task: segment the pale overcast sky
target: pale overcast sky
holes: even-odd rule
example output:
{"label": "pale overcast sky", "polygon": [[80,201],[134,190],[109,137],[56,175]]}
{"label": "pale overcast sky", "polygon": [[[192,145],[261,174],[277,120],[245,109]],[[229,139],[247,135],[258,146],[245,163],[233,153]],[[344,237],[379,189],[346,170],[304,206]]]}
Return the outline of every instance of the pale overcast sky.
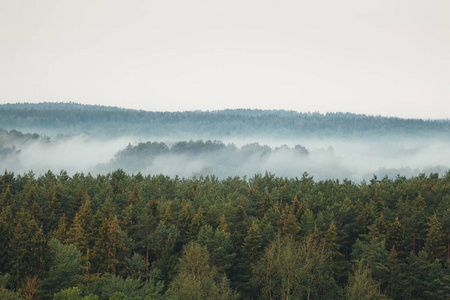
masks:
{"label": "pale overcast sky", "polygon": [[304,112],[333,112],[337,111],[412,118],[450,118],[450,0],[389,0],[381,1],[339,0],[306,1],[294,0],[228,0],[224,1],[204,0],[115,1],[111,0],[0,0],[0,102],[72,102],[107,105],[156,111],[211,110],[230,108],[286,109]]}

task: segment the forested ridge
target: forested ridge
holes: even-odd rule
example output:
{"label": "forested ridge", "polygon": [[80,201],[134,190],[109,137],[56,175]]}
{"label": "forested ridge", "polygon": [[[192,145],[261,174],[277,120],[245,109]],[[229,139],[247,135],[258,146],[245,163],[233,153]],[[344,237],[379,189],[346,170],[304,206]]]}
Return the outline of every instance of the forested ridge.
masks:
{"label": "forested ridge", "polygon": [[349,113],[299,113],[291,111],[273,110],[257,110],[243,109],[216,111],[156,112],[87,105],[82,105],[74,103],[50,103],[30,104],[8,104],[0,105],[0,127],[40,133],[47,130],[58,130],[75,134],[86,132],[96,136],[141,135],[158,137],[177,136],[185,134],[195,134],[203,138],[217,138],[229,136],[303,137],[314,136],[322,136],[363,137],[369,134],[381,136],[424,136],[433,135],[445,137],[449,137],[450,131],[450,120],[434,120],[404,119],[389,117],[358,115]]}
{"label": "forested ridge", "polygon": [[[175,168],[174,164],[179,166],[177,175],[213,175],[222,178],[242,173],[244,168],[249,169],[268,160],[272,157],[280,157],[287,158],[282,161],[278,160],[279,166],[290,159],[291,165],[296,160],[303,160],[307,159],[309,152],[306,148],[299,144],[291,148],[286,145],[274,148],[257,143],[253,143],[238,147],[232,143],[227,145],[220,141],[213,141],[192,140],[188,141],[179,141],[170,145],[163,142],[153,142],[139,143],[134,146],[130,144],[124,149],[117,152],[114,157],[109,163],[98,165],[95,169],[96,172],[106,173],[110,170],[122,169],[129,173],[134,173],[143,172],[148,173],[155,170],[155,165],[171,165],[171,168]],[[186,174],[182,169],[187,169],[186,162],[200,165],[196,173]],[[248,165],[253,162],[253,166]]]}
{"label": "forested ridge", "polygon": [[377,178],[359,183],[334,180],[316,181],[306,173],[300,178],[281,178],[269,173],[256,175],[251,178],[230,177],[220,180],[213,176],[190,178],[159,176],[130,175],[119,169],[111,173],[95,176],[79,173],[69,177],[63,170],[58,176],[51,172],[37,176],[31,172],[20,176],[6,171],[0,178],[0,299],[292,299],[450,299],[449,255],[450,251],[450,171],[441,177],[437,174],[422,175],[415,177]]}

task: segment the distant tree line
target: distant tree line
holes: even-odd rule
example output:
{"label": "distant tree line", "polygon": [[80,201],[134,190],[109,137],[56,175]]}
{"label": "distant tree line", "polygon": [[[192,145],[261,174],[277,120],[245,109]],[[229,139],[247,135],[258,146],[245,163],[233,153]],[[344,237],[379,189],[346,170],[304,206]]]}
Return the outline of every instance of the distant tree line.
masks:
{"label": "distant tree line", "polygon": [[[0,299],[450,299],[450,172],[441,177],[437,174],[422,175],[415,177],[377,178],[357,184],[348,180],[316,181],[306,173],[300,178],[280,178],[270,173],[258,174],[251,178],[230,177],[220,180],[213,176],[186,178],[158,176],[129,175],[120,169],[105,175],[94,176],[81,173],[69,176],[63,171],[58,175],[51,172],[38,176],[32,173],[17,175],[6,171],[0,178]],[[212,143],[211,147],[224,146]]]}
{"label": "distant tree line", "polygon": [[35,133],[32,134],[28,133],[25,134],[19,131],[13,129],[9,131],[4,129],[0,128],[0,163],[1,159],[11,154],[15,154],[20,152],[22,146],[29,143],[34,142],[40,141],[46,143],[50,141],[48,137],[44,137],[39,135]]}
{"label": "distant tree line", "polygon": [[233,144],[227,145],[220,141],[188,140],[190,141],[179,141],[170,146],[163,142],[151,142],[139,143],[133,147],[130,143],[125,149],[118,152],[108,164],[99,165],[95,170],[104,173],[108,170],[122,169],[127,172],[132,173],[141,172],[146,169],[150,172],[156,172],[151,169],[155,159],[165,159],[169,162],[172,157],[181,156],[185,157],[185,161],[196,160],[209,163],[215,170],[214,174],[218,175],[217,172],[231,169],[235,166],[244,165],[252,158],[258,157],[260,161],[271,154],[278,153],[289,154],[294,158],[300,159],[308,156],[309,152],[303,145],[297,145],[291,148],[286,145],[274,148],[257,143],[253,143],[238,147]]}
{"label": "distant tree line", "polygon": [[14,104],[0,105],[0,127],[33,132],[41,132],[47,130],[58,130],[75,134],[87,132],[93,135],[110,137],[120,135],[132,135],[162,137],[179,136],[185,134],[197,135],[206,138],[217,138],[231,136],[299,137],[318,136],[364,137],[368,135],[389,136],[422,136],[435,135],[449,138],[450,132],[450,120],[428,120],[392,118],[377,116],[369,116],[346,113],[299,113],[291,111],[265,110],[231,110],[204,112],[199,111],[181,112],[153,112],[98,106],[83,105],[72,103],[42,103],[40,104]]}

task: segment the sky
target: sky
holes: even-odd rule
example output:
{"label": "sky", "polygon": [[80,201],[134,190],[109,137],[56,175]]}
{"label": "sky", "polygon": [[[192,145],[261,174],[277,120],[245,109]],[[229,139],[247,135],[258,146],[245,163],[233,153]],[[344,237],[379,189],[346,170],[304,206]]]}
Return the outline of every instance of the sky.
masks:
{"label": "sky", "polygon": [[450,118],[450,0],[388,0],[384,1],[336,0],[303,1],[299,0],[188,0],[130,0],[126,1],[106,0],[0,0],[0,103],[31,102],[73,102],[157,111],[212,110],[231,108],[285,109],[303,112],[347,112],[407,118]]}

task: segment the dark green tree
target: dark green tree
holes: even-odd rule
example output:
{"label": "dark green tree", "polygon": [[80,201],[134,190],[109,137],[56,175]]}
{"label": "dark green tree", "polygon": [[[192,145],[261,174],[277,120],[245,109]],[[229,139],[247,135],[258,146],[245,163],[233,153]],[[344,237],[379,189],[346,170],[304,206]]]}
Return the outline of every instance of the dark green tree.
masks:
{"label": "dark green tree", "polygon": [[56,293],[63,289],[75,286],[82,281],[82,266],[81,268],[82,260],[80,251],[73,245],[64,245],[56,239],[52,238],[48,243],[49,248],[52,254],[51,266],[47,277],[43,283],[43,288],[48,291],[51,295]]}

